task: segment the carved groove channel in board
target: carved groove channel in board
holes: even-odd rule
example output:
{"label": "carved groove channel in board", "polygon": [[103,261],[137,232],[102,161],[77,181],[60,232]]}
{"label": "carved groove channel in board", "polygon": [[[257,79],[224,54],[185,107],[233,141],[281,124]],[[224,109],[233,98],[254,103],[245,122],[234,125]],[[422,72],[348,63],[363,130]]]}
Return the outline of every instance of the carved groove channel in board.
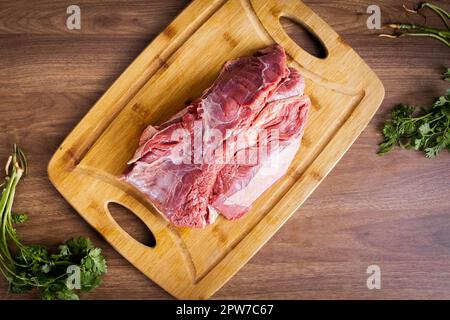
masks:
{"label": "carved groove channel in board", "polygon": [[[146,275],[178,298],[208,298],[232,276],[270,238],[317,186],[351,144],[379,105],[384,90],[378,80],[360,57],[325,23],[299,0],[195,0],[166,30],[161,33],[108,91],[65,141],[50,163],[49,176],[52,182],[77,211],[113,245],[121,254]],[[139,191],[118,179],[136,148],[142,130],[149,124],[157,124],[167,119],[199,95],[214,81],[225,61],[249,54],[276,41],[286,49],[289,65],[297,67],[306,78],[307,92],[311,97],[313,106],[301,148],[287,174],[256,201],[252,211],[237,222],[219,218],[218,222],[202,230],[172,227],[153,207]],[[111,200],[128,208],[152,230],[157,242],[155,248],[148,248],[134,240],[116,223],[106,207]],[[280,17],[287,17],[313,31],[327,47],[329,54],[325,59],[315,57],[297,45],[280,23]]]}
{"label": "carved groove channel in board", "polygon": [[[136,148],[140,134],[147,124],[159,124],[184,107],[184,102],[197,96],[213,82],[225,61],[254,52],[255,48],[263,47],[274,42],[267,43],[267,35],[261,38],[264,27],[253,22],[253,28],[259,28],[259,32],[248,33],[244,41],[236,41],[242,37],[239,33],[248,22],[247,17],[241,15],[231,20],[235,25],[225,30],[215,27],[225,18],[219,10],[167,59],[164,67],[159,68],[138,93],[116,117],[80,163],[81,168],[96,170],[99,180],[109,176],[118,176],[125,168],[125,164]],[[254,209],[237,223],[220,218],[214,225],[202,230],[195,230],[184,228],[170,234],[174,237],[179,237],[188,257],[194,265],[196,282],[200,281],[231,251],[242,241],[284,195],[326,146],[360,101],[361,95],[345,95],[343,86],[321,79],[307,79],[307,92],[311,97],[313,105],[302,148],[290,168],[289,173],[255,202]],[[189,59],[191,43],[201,43],[196,39],[204,37],[206,33],[217,41],[217,45],[209,43],[204,45],[213,45],[218,49],[214,56],[207,56],[208,48],[199,51],[206,53],[202,59]],[[158,215],[148,202],[138,191],[127,193],[135,197],[156,215]],[[100,150],[111,150],[108,154],[101,153]],[[229,47],[221,45],[224,41],[228,42]],[[296,62],[290,59],[291,63],[297,67]],[[320,106],[317,100],[320,95]],[[116,180],[114,184],[122,184]],[[178,93],[173,96],[170,92]]]}

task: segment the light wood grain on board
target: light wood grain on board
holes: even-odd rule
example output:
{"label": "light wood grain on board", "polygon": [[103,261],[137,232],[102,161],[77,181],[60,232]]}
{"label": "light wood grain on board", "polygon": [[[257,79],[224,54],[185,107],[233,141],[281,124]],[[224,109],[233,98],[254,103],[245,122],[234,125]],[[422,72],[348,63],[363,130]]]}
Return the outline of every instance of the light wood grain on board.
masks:
{"label": "light wood grain on board", "polygon": [[[136,267],[174,296],[181,298],[208,298],[239,270],[297,209],[334,166],[368,123],[384,98],[384,89],[377,77],[354,51],[323,21],[301,2],[283,1],[210,1],[196,0],[187,8],[143,52],[105,94],[62,144],[49,165],[49,176],[59,191],[84,218],[105,237],[107,241]],[[293,66],[300,68],[307,78],[307,92],[311,97],[314,105],[301,149],[286,175],[258,199],[249,213],[237,222],[227,221],[221,218],[213,225],[201,230],[171,227],[138,192],[117,179],[136,147],[139,135],[148,123],[159,123],[183,107],[185,101],[195,97],[215,79],[225,61],[248,54],[274,42],[284,46]],[[132,211],[148,225],[156,239],[156,247],[150,248],[136,241],[115,222],[108,210],[108,202],[119,203]],[[286,16],[299,22],[315,32],[324,44],[328,52],[327,59],[318,59],[300,48],[286,34],[279,22],[280,16]]]}

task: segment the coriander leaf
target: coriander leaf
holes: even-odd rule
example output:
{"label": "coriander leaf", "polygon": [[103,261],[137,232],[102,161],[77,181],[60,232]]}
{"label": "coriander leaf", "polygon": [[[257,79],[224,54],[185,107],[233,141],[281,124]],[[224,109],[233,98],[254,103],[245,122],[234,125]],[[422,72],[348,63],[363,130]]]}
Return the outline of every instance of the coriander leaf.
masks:
{"label": "coriander leaf", "polygon": [[22,293],[27,292],[33,289],[33,286],[27,283],[20,279],[14,279],[9,282],[9,290],[7,290],[11,293]]}
{"label": "coriander leaf", "polygon": [[422,139],[418,138],[417,137],[414,141],[414,149],[416,150],[420,150],[422,145]]}
{"label": "coriander leaf", "polygon": [[55,258],[64,257],[70,255],[71,253],[69,247],[67,246],[69,245],[63,244],[58,247],[59,249],[59,254],[55,255]]}
{"label": "coriander leaf", "polygon": [[449,120],[450,118],[450,104],[446,104],[448,105],[443,106],[441,109],[442,114],[446,116]]}
{"label": "coriander leaf", "polygon": [[88,250],[93,248],[93,246],[89,238],[84,237],[81,237],[77,238],[71,239],[65,242],[71,253],[76,255],[81,254],[88,252]]}
{"label": "coriander leaf", "polygon": [[22,213],[20,214],[13,214],[11,218],[12,218],[12,223],[15,224],[19,224],[24,223],[28,220],[28,216],[26,214]]}
{"label": "coriander leaf", "polygon": [[[68,300],[80,299],[75,290],[67,287],[67,281],[73,273],[68,274],[68,266],[78,266],[80,279],[83,283],[82,291],[89,291],[97,287],[101,282],[101,277],[107,270],[105,258],[101,254],[101,249],[95,248],[89,238],[81,237],[72,239],[59,246],[57,252],[52,252],[43,245],[26,245],[22,243],[13,225],[25,222],[28,217],[24,214],[12,214],[12,209],[16,187],[20,180],[27,173],[27,162],[23,151],[15,145],[13,152],[6,165],[6,176],[4,182],[0,184],[2,188],[0,196],[0,270],[8,282],[10,293],[21,293],[37,288],[41,293],[41,298],[47,300],[61,299]],[[15,246],[15,256],[12,252],[10,245]]]}
{"label": "coriander leaf", "polygon": [[79,298],[77,294],[67,287],[65,281],[55,281],[49,285],[42,288],[41,289],[41,295],[43,300],[79,300]]}
{"label": "coriander leaf", "polygon": [[421,125],[418,130],[419,130],[419,132],[423,135],[424,135],[428,134],[431,130],[429,123],[425,123]]}
{"label": "coriander leaf", "polygon": [[415,108],[404,104],[402,104],[393,109],[391,113],[392,119],[395,122],[401,122],[403,119],[411,117],[415,110]]}
{"label": "coriander leaf", "polygon": [[425,152],[427,157],[430,158],[434,158],[442,149],[440,144],[434,146],[433,147],[425,148]]}
{"label": "coriander leaf", "polygon": [[450,81],[450,68],[446,69],[448,70],[443,74],[443,79],[446,81]]}
{"label": "coriander leaf", "polygon": [[396,145],[408,149],[413,148],[419,151],[423,151],[428,158],[433,158],[446,148],[450,150],[450,89],[445,96],[438,97],[433,105],[430,109],[424,109],[415,116],[416,112],[416,108],[405,105],[400,105],[394,108],[391,113],[391,119],[385,122],[383,130],[384,141],[379,144],[380,148],[377,154],[382,155],[392,150]]}
{"label": "coriander leaf", "polygon": [[434,105],[435,107],[439,107],[443,106],[450,101],[449,100],[446,96],[442,96],[440,97],[436,100],[436,101]]}
{"label": "coriander leaf", "polygon": [[81,291],[90,291],[94,289],[100,285],[101,281],[101,275],[107,272],[107,267],[106,262],[104,258],[101,254],[101,249],[97,248],[93,249],[90,249],[88,255],[83,258],[80,264],[81,272]]}

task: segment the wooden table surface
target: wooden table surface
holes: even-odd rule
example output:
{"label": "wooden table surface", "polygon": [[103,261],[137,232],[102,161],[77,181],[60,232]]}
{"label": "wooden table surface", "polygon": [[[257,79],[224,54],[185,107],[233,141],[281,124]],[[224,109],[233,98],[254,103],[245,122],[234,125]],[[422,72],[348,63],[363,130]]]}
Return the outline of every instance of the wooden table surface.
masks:
{"label": "wooden table surface", "polygon": [[[376,156],[380,127],[392,107],[401,102],[427,106],[449,86],[440,79],[440,73],[450,66],[450,49],[432,40],[406,38],[393,40],[375,37],[379,30],[367,30],[367,6],[374,4],[381,6],[383,23],[414,19],[402,10],[400,1],[310,0],[305,2],[336,30],[373,68],[385,85],[386,97],[377,115],[332,172],[300,209],[245,267],[213,297],[219,299],[319,299],[450,298],[450,153],[446,152],[431,160],[416,152],[399,150],[382,157]],[[171,298],[168,294],[135,269],[109,246],[95,231],[84,222],[51,185],[46,174],[46,168],[51,156],[65,137],[101,95],[144,48],[186,6],[188,1],[170,0],[107,1],[93,0],[64,1],[60,0],[0,0],[0,162],[4,163],[14,142],[20,143],[30,158],[30,176],[20,184],[15,209],[29,213],[30,220],[18,229],[25,242],[55,245],[71,237],[86,235],[104,250],[109,266],[103,285],[92,293],[82,295],[82,299],[152,299]],[[66,7],[73,2],[81,7],[82,30],[66,30]],[[366,288],[367,267],[374,264],[381,267],[381,290],[370,290]],[[132,216],[119,211],[115,218],[139,238],[147,237]],[[2,277],[0,281],[0,299],[38,298],[38,294],[15,295],[7,294],[7,285]],[[288,26],[294,37],[302,39],[301,33]],[[437,25],[440,21],[433,18],[427,21]]]}

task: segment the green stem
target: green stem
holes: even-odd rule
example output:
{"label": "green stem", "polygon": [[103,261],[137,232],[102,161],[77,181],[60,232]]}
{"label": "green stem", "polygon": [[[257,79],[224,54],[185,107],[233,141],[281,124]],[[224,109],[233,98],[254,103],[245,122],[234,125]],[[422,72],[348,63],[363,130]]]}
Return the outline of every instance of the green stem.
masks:
{"label": "green stem", "polygon": [[8,209],[10,206],[11,199],[11,195],[13,191],[14,185],[16,185],[16,179],[15,168],[14,170],[4,192],[4,199],[2,196],[2,204],[0,208],[2,217],[1,218],[1,228],[2,226],[1,233],[2,237],[0,245],[0,249],[5,257],[10,261],[12,261],[12,258],[8,248],[7,238],[6,234],[6,230],[8,215]]}
{"label": "green stem", "polygon": [[448,21],[449,18],[450,20],[450,13],[441,8],[440,7],[428,2],[425,2],[420,5],[420,8],[424,8],[426,7],[430,9],[436,13],[441,19],[446,26],[449,31],[450,29],[450,25]]}
{"label": "green stem", "polygon": [[426,37],[430,37],[436,39],[441,42],[445,45],[450,48],[450,41],[448,41],[442,37],[438,35],[429,33],[414,33],[408,32],[410,33],[403,33],[399,36],[409,36]]}
{"label": "green stem", "polygon": [[0,201],[0,216],[1,228],[0,251],[0,260],[2,272],[5,276],[8,275],[7,279],[15,277],[25,281],[25,278],[18,276],[15,269],[18,264],[12,256],[8,244],[8,239],[13,241],[20,248],[22,246],[13,232],[12,219],[12,207],[15,195],[15,190],[24,172],[24,165],[26,165],[24,156],[20,149],[15,144],[14,150],[6,169],[10,176],[6,178],[7,182],[3,190]]}
{"label": "green stem", "polygon": [[429,122],[429,124],[430,124],[443,118],[445,116],[441,116],[439,117],[434,119]]}
{"label": "green stem", "polygon": [[450,31],[446,31],[438,29],[420,25],[405,23],[401,23],[397,24],[391,24],[390,27],[394,29],[398,29],[410,31],[412,30],[416,31],[420,31],[426,33],[430,33],[438,35],[445,38],[449,38],[450,36]]}

